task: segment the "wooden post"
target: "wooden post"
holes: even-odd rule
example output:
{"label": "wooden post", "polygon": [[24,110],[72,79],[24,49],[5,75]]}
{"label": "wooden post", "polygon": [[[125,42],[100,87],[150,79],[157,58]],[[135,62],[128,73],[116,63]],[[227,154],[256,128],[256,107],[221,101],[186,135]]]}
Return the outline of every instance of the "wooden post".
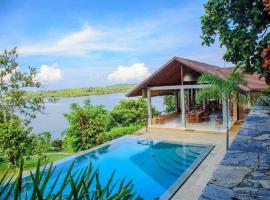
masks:
{"label": "wooden post", "polygon": [[181,88],[181,104],[182,118],[182,124],[185,129],[186,127],[186,123],[185,108],[185,95],[184,88]]}
{"label": "wooden post", "polygon": [[229,145],[229,115],[228,110],[229,112],[228,107],[228,100],[225,94],[223,94],[222,99],[222,106],[223,122],[223,127],[226,128],[226,150],[228,149]]}
{"label": "wooden post", "polygon": [[149,88],[147,88],[147,98],[148,112],[148,125],[151,125],[152,123],[152,117],[151,102],[151,92]]}

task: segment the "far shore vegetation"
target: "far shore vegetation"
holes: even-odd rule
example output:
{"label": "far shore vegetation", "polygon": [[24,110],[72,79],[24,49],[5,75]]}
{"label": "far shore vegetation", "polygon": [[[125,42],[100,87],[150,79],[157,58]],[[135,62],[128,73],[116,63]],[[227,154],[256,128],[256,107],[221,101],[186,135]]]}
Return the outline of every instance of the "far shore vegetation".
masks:
{"label": "far shore vegetation", "polygon": [[135,87],[135,84],[119,84],[115,85],[101,87],[97,87],[79,88],[71,88],[55,90],[47,90],[33,91],[26,93],[30,96],[37,96],[41,95],[45,97],[54,97],[58,98],[65,97],[78,97],[83,96],[100,95],[118,93],[126,93]]}

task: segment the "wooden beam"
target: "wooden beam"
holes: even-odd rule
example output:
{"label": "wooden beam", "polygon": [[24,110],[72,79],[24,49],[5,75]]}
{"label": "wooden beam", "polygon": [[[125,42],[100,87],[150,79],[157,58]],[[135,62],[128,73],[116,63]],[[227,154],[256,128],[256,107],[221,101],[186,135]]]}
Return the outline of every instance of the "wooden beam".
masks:
{"label": "wooden beam", "polygon": [[164,86],[159,86],[149,87],[150,90],[179,90],[183,88],[184,89],[198,89],[205,88],[211,86],[208,84],[199,84],[197,85],[180,85]]}

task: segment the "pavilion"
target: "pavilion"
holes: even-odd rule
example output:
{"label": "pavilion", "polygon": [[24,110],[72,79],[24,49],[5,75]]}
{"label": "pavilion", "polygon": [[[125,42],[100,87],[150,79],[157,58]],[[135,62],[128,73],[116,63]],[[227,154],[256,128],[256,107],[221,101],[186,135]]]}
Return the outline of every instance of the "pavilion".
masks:
{"label": "pavilion", "polygon": [[[209,86],[206,84],[199,84],[198,79],[202,73],[211,73],[225,79],[228,74],[232,72],[233,68],[223,68],[196,61],[178,57],[174,57],[158,69],[151,75],[139,84],[126,95],[129,97],[141,96],[147,98],[148,106],[148,126],[151,127],[195,130],[221,132],[225,131],[225,127],[217,123],[217,116],[218,114],[222,116],[221,118],[225,119],[228,111],[230,114],[230,126],[241,117],[250,107],[260,92],[268,87],[265,83],[264,79],[259,79],[259,76],[255,74],[246,76],[247,86],[239,86],[239,92],[246,93],[249,98],[249,102],[246,104],[237,103],[236,98],[229,99],[229,110],[226,110],[225,99],[214,100],[207,98],[198,105],[195,102],[196,94],[197,90]],[[166,95],[175,95],[176,109],[175,111],[168,113],[161,113],[157,116],[152,116],[151,107],[151,98],[157,96],[164,96]]]}

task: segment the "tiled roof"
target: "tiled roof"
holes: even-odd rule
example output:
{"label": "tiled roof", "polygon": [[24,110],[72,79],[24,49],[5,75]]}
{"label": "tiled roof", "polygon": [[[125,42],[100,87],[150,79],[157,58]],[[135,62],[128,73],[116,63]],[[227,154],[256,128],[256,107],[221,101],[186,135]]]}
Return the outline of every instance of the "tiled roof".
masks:
{"label": "tiled roof", "polygon": [[[131,97],[132,96],[140,96],[137,94],[141,94],[142,93],[140,91],[144,88],[148,87],[155,78],[162,73],[163,73],[171,67],[172,67],[172,63],[176,62],[184,66],[200,73],[209,73],[214,74],[220,77],[225,79],[232,71],[235,67],[224,68],[192,60],[178,57],[174,57],[156,71],[146,79],[135,87],[135,88],[128,93],[127,96]],[[260,91],[267,88],[268,86],[265,82],[263,78],[259,80],[259,75],[255,74],[253,75],[246,75],[245,77],[247,82],[247,86],[240,86],[241,89],[245,91]]]}

